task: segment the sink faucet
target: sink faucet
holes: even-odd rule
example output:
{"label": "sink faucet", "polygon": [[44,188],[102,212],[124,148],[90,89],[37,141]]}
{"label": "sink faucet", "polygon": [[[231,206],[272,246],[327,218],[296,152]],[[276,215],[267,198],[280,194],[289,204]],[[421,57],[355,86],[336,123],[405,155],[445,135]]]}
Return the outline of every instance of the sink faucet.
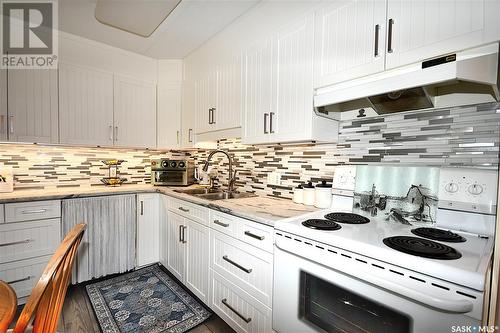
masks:
{"label": "sink faucet", "polygon": [[234,183],[235,185],[237,171],[235,170],[233,174],[233,161],[231,157],[226,151],[220,150],[215,150],[211,151],[207,158],[207,159],[203,168],[203,171],[207,172],[208,170],[209,164],[214,154],[221,153],[227,156],[229,163],[228,186],[227,191],[229,192],[233,192],[234,190]]}

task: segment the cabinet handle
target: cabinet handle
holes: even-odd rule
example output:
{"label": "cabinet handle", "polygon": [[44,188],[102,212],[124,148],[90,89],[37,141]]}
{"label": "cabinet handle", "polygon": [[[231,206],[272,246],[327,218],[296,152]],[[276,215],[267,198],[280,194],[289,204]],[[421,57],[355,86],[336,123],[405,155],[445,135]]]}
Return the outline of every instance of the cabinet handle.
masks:
{"label": "cabinet handle", "polygon": [[182,242],[182,234],[183,226],[181,225],[179,225],[179,242]]}
{"label": "cabinet handle", "polygon": [[381,25],[377,24],[375,26],[375,39],[374,44],[375,42],[374,51],[374,57],[378,57],[379,55],[379,36],[380,26]]}
{"label": "cabinet handle", "polygon": [[208,122],[210,124],[212,124],[212,108],[209,108],[208,111],[209,112],[208,117],[209,117]]}
{"label": "cabinet handle", "polygon": [[25,210],[21,211],[21,214],[32,214],[43,213],[47,211],[47,209],[40,209],[36,210]]}
{"label": "cabinet handle", "polygon": [[26,240],[12,242],[0,244],[0,247],[16,245],[20,244],[29,243],[35,241],[32,239],[24,239]]}
{"label": "cabinet handle", "polygon": [[220,220],[214,220],[213,223],[219,225],[223,227],[229,227],[229,224],[221,222]]}
{"label": "cabinet handle", "polygon": [[14,133],[14,116],[12,115],[8,118],[10,118],[9,125],[10,129],[10,133]]}
{"label": "cabinet handle", "polygon": [[140,204],[140,214],[141,216],[144,215],[144,203],[141,199]]}
{"label": "cabinet handle", "polygon": [[226,298],[225,298],[221,300],[222,304],[223,304],[239,317],[244,321],[247,323],[249,323],[252,319],[251,317],[247,318],[245,317],[236,310],[230,305],[228,303]]}
{"label": "cabinet handle", "polygon": [[193,131],[194,130],[190,128],[188,132],[188,142],[192,143],[193,141],[192,135]]}
{"label": "cabinet handle", "polygon": [[112,141],[113,141],[113,127],[111,124],[109,127],[109,140]]}
{"label": "cabinet handle", "polygon": [[227,255],[225,255],[221,258],[229,263],[233,265],[243,271],[249,274],[250,273],[252,272],[252,269],[250,269],[246,268],[230,259]]}
{"label": "cabinet handle", "polygon": [[179,144],[179,139],[180,133],[178,129],[176,136],[177,138],[177,144]]}
{"label": "cabinet handle", "polygon": [[185,226],[181,226],[182,228],[182,243],[187,243],[186,239],[185,238],[185,230],[188,228]]}
{"label": "cabinet handle", "polygon": [[269,120],[270,118],[269,124],[270,122],[270,133],[274,133],[273,124],[273,118],[275,114],[276,113],[272,112],[270,113],[270,117]]}
{"label": "cabinet handle", "polygon": [[387,52],[390,53],[394,52],[393,51],[392,45],[393,29],[394,21],[391,17],[391,19],[389,19],[388,30],[388,48]]}
{"label": "cabinet handle", "polygon": [[247,231],[245,231],[244,234],[250,237],[260,240],[264,240],[265,237],[264,236],[260,236],[252,233],[253,232]]}
{"label": "cabinet handle", "polygon": [[20,282],[27,281],[31,279],[31,276],[27,276],[27,277],[15,280],[9,281],[7,281],[7,284],[12,284]]}
{"label": "cabinet handle", "polygon": [[184,207],[179,207],[178,209],[184,212],[189,212],[189,209],[183,208]]}
{"label": "cabinet handle", "polygon": [[0,133],[4,133],[5,129],[5,115],[0,115]]}
{"label": "cabinet handle", "polygon": [[264,134],[268,134],[269,133],[267,129],[267,120],[269,116],[269,114],[268,113],[264,113]]}
{"label": "cabinet handle", "polygon": [[115,126],[115,132],[114,137],[115,141],[118,141],[118,126]]}
{"label": "cabinet handle", "polygon": [[214,108],[216,107],[212,108],[212,124],[216,124],[216,118],[215,116],[216,108]]}

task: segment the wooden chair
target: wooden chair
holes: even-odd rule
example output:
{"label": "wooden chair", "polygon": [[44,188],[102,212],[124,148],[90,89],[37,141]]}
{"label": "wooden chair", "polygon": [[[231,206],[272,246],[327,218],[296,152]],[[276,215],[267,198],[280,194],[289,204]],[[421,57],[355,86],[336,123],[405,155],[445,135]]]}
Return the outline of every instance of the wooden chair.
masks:
{"label": "wooden chair", "polygon": [[[51,333],[56,332],[59,319],[69,282],[76,253],[86,228],[86,224],[78,224],[69,232],[50,260],[30,296],[22,311],[12,332],[15,333],[23,333],[29,330],[35,333]],[[0,333],[4,333],[12,321],[16,310],[16,297],[14,292],[5,282],[0,285],[0,296],[2,300],[2,306],[0,306]],[[3,301],[3,293],[8,296],[7,309],[2,313]],[[2,291],[3,287],[7,291]]]}

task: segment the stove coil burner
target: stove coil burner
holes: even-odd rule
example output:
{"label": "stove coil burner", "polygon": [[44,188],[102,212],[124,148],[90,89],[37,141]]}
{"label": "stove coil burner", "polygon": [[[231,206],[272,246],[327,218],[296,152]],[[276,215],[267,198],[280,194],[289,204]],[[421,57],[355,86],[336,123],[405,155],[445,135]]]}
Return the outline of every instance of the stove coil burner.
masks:
{"label": "stove coil burner", "polygon": [[461,258],[461,254],[453,248],[443,244],[422,238],[407,236],[396,236],[383,239],[384,244],[391,248],[401,252],[421,257],[444,260],[452,260]]}
{"label": "stove coil burner", "polygon": [[434,240],[445,242],[458,243],[467,241],[466,239],[460,235],[457,234],[450,231],[436,228],[421,227],[411,230],[412,233],[418,236]]}
{"label": "stove coil burner", "polygon": [[370,219],[360,215],[351,213],[333,212],[335,213],[330,213],[326,215],[325,216],[326,219],[332,221],[339,223],[352,224],[365,224],[370,222]]}
{"label": "stove coil burner", "polygon": [[325,230],[332,231],[341,229],[340,225],[332,221],[320,219],[310,219],[303,222],[301,224],[309,228],[320,230]]}

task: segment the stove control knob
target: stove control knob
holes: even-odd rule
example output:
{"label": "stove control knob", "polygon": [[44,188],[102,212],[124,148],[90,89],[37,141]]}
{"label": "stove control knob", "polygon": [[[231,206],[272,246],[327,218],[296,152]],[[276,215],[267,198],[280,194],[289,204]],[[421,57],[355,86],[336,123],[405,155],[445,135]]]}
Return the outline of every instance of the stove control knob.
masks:
{"label": "stove control knob", "polygon": [[167,168],[168,166],[169,161],[167,160],[162,160],[161,163],[161,167],[163,168]]}
{"label": "stove control knob", "polygon": [[172,168],[176,168],[177,166],[177,162],[173,161],[171,163],[170,161],[170,165]]}
{"label": "stove control knob", "polygon": [[453,193],[454,193],[458,192],[459,188],[458,184],[450,182],[451,183],[446,184],[445,187],[446,192]]}
{"label": "stove control knob", "polygon": [[468,187],[468,192],[472,195],[480,195],[484,190],[483,186],[482,186],[478,184],[473,184]]}
{"label": "stove control knob", "polygon": [[179,162],[178,166],[181,168],[184,168],[185,166],[185,162],[181,162],[183,161]]}

